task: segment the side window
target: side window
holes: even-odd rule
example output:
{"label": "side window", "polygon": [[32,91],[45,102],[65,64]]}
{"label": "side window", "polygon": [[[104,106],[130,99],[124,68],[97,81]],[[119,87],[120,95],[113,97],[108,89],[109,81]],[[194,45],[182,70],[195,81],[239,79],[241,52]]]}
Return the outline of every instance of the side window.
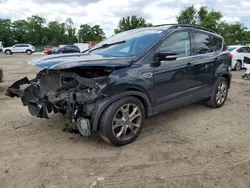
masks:
{"label": "side window", "polygon": [[247,47],[243,47],[242,49],[243,53],[248,53]]}
{"label": "side window", "polygon": [[177,54],[178,56],[178,58],[183,57],[191,56],[190,55],[190,44],[189,33],[187,32],[178,32],[169,36],[161,45],[159,49],[162,50],[170,52],[173,52]]}
{"label": "side window", "polygon": [[213,37],[214,44],[213,47],[213,51],[218,51],[222,49],[222,44],[223,42],[221,41],[223,40],[215,37]]}
{"label": "side window", "polygon": [[243,50],[243,48],[240,48],[236,51],[239,53],[244,53]]}
{"label": "side window", "polygon": [[206,34],[200,33],[194,33],[195,54],[204,54],[208,53],[213,52],[213,37],[210,36]]}
{"label": "side window", "polygon": [[247,51],[247,53],[250,53],[250,47],[246,47]]}
{"label": "side window", "polygon": [[18,45],[18,44],[13,47],[22,47],[22,45]]}

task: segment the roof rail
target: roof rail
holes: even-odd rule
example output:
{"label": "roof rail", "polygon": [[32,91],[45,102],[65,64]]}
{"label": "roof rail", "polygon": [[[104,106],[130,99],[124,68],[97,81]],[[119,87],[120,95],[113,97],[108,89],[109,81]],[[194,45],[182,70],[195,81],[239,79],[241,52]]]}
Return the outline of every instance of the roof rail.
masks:
{"label": "roof rail", "polygon": [[189,24],[163,24],[159,25],[152,26],[154,27],[167,26],[172,26],[167,29],[172,29],[180,27],[187,27],[199,29],[211,32],[217,34],[218,34],[216,31],[209,29],[198,26],[196,26]]}

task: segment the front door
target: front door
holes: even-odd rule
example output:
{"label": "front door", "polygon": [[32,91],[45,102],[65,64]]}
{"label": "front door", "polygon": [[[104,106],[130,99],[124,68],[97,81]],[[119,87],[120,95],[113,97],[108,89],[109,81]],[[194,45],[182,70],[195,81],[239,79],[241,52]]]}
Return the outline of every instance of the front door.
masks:
{"label": "front door", "polygon": [[13,46],[12,51],[14,53],[20,53],[21,52],[20,48],[21,50],[21,45],[17,44]]}
{"label": "front door", "polygon": [[164,61],[160,62],[159,66],[155,67],[153,75],[154,81],[154,113],[156,113],[185,105],[189,103],[191,98],[192,89],[194,85],[195,74],[192,60],[191,53],[190,33],[187,31],[179,31],[172,34],[165,39],[157,50],[158,52],[162,50],[176,53],[178,56],[176,60]]}

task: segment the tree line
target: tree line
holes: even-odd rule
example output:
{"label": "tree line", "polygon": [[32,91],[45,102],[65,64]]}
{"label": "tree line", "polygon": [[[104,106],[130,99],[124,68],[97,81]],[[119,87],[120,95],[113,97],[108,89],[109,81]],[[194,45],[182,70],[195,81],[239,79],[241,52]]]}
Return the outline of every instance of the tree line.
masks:
{"label": "tree line", "polygon": [[[84,43],[91,41],[100,41],[105,38],[105,34],[100,25],[96,25],[92,26],[88,24],[82,24],[77,30],[72,19],[70,18],[66,19],[65,22],[52,21],[46,24],[46,20],[40,16],[34,15],[26,19],[13,21],[9,19],[0,19],[0,39],[4,44],[5,47],[17,43],[30,43],[36,46],[41,45],[48,45],[71,44],[79,42]],[[177,22],[180,24],[190,24],[214,30],[223,36],[227,43],[228,44],[234,44],[246,41],[250,42],[250,31],[241,23],[229,24],[221,20],[223,16],[220,12],[210,11],[204,6],[200,7],[198,10],[192,5],[181,11],[177,18]],[[127,17],[121,18],[117,27],[114,31],[115,34],[128,30],[136,28],[152,26],[152,23],[147,23],[144,18],[133,15]]]}

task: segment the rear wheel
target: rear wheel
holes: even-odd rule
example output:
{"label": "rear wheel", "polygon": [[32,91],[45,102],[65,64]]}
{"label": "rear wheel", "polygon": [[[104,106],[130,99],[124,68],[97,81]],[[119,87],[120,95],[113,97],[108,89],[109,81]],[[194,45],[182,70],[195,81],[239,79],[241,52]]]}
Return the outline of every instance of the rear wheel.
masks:
{"label": "rear wheel", "polygon": [[214,108],[219,108],[223,106],[227,98],[228,92],[228,87],[229,85],[227,81],[224,77],[222,77],[218,79],[215,84],[212,93],[212,95],[207,102],[207,105]]}
{"label": "rear wheel", "polygon": [[6,50],[5,53],[7,55],[11,55],[12,53],[10,50]]}
{"label": "rear wheel", "polygon": [[26,53],[27,55],[31,55],[32,53],[32,51],[31,50],[27,50]]}
{"label": "rear wheel", "polygon": [[134,141],[138,136],[142,129],[143,124],[145,117],[145,110],[143,105],[140,100],[134,97],[127,97],[116,101],[107,108],[102,116],[100,121],[99,128],[100,135],[104,141],[117,146],[120,146],[128,144]]}
{"label": "rear wheel", "polygon": [[242,67],[242,65],[241,61],[237,61],[236,66],[235,64],[235,69],[236,71],[240,71]]}

